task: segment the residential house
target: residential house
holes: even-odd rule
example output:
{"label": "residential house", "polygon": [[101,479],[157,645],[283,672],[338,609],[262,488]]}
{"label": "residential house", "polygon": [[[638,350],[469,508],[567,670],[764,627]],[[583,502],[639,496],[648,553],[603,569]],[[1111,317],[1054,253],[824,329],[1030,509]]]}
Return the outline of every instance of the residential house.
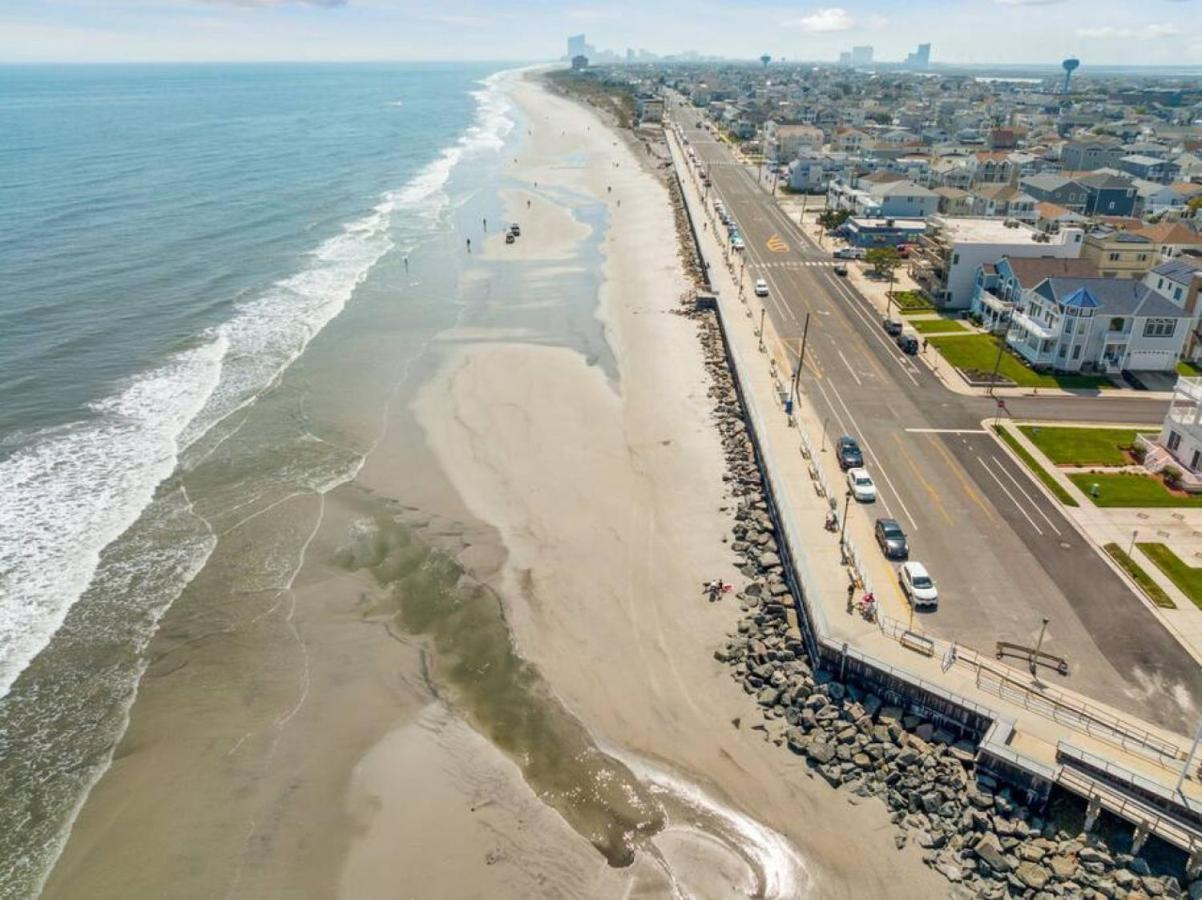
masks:
{"label": "residential house", "polygon": [[1195,491],[1202,488],[1202,378],[1179,377],[1174,387],[1174,394],[1162,424],[1161,431],[1155,439],[1137,438],[1137,443],[1145,449],[1144,466],[1156,473],[1171,465],[1179,469],[1182,475],[1181,482],[1185,489]]}
{"label": "residential house", "polygon": [[933,188],[933,192],[939,197],[938,206],[938,213],[948,216],[973,216],[974,204],[973,194],[959,188],[941,185]]}
{"label": "residential house", "polygon": [[984,326],[995,332],[1005,330],[1014,307],[1025,291],[1031,290],[1048,277],[1097,277],[1097,270],[1090,261],[1082,258],[1016,257],[1004,257],[992,263],[984,263],[979,267],[970,311],[979,318]]}
{"label": "residential house", "polygon": [[1178,258],[1187,253],[1202,251],[1202,234],[1179,222],[1162,222],[1155,225],[1140,227],[1138,233],[1149,238],[1156,246],[1162,260]]}
{"label": "residential house", "polygon": [[1037,220],[1036,201],[1033,197],[1012,184],[983,184],[973,189],[973,214],[979,216],[995,216],[1006,217],[1032,223]]}
{"label": "residential house", "polygon": [[1063,226],[1083,227],[1088,221],[1084,216],[1057,204],[1048,202],[1036,203],[1037,220],[1036,225],[1041,231],[1056,232]]}
{"label": "residential house", "polygon": [[1060,156],[1062,168],[1072,171],[1091,171],[1106,167],[1115,167],[1119,159],[1126,154],[1119,144],[1097,141],[1067,141],[1062,148]]}
{"label": "residential house", "polygon": [[924,219],[867,218],[850,217],[839,230],[852,246],[867,248],[883,246],[896,246],[915,241],[925,232],[926,224]]}
{"label": "residential house", "polygon": [[1086,189],[1073,180],[1058,174],[1044,173],[1022,178],[1019,186],[1038,202],[1052,203],[1076,213],[1084,213],[1088,196]]}
{"label": "residential house", "polygon": [[1012,312],[1006,342],[1032,366],[1070,372],[1089,371],[1116,373],[1126,370],[1137,371],[1173,372],[1188,334],[1191,315],[1140,280],[1097,277],[1092,278],[1050,277],[1023,293]]}
{"label": "residential house", "polygon": [[776,159],[783,162],[795,159],[806,153],[821,150],[825,138],[821,129],[808,125],[789,124],[776,126],[773,135]]}
{"label": "residential house", "polygon": [[1084,188],[1086,192],[1084,214],[1094,216],[1108,215],[1115,216],[1129,216],[1134,212],[1136,200],[1136,190],[1129,178],[1105,172],[1096,172],[1075,179],[1075,183]]}
{"label": "residential house", "polygon": [[1014,172],[1014,166],[1010,159],[1010,151],[979,151],[968,159],[968,168],[972,172],[974,184],[991,184],[1006,183],[1010,181]]}
{"label": "residential house", "polygon": [[938,196],[927,188],[890,173],[882,172],[859,178],[854,187],[842,178],[834,179],[828,187],[827,204],[829,208],[850,210],[856,216],[872,218],[922,218],[937,212]]}
{"label": "residential house", "polygon": [[1134,177],[1150,181],[1163,183],[1169,181],[1173,170],[1172,164],[1163,159],[1142,155],[1130,155],[1119,158],[1116,168]]}
{"label": "residential house", "polygon": [[1141,278],[1160,261],[1158,248],[1150,238],[1135,232],[1104,227],[1097,227],[1086,234],[1081,256],[1095,265],[1103,277],[1130,278]]}
{"label": "residential house", "polygon": [[1079,228],[1062,227],[1056,235],[1042,232],[1024,223],[1006,219],[973,217],[959,218],[935,216],[930,219],[928,229],[911,254],[910,273],[922,289],[943,309],[968,309],[972,300],[978,269],[983,263],[992,263],[1005,256],[1026,257],[1079,258],[1084,234]]}
{"label": "residential house", "polygon": [[867,134],[856,129],[837,129],[833,142],[835,148],[852,154],[860,153],[871,139]]}

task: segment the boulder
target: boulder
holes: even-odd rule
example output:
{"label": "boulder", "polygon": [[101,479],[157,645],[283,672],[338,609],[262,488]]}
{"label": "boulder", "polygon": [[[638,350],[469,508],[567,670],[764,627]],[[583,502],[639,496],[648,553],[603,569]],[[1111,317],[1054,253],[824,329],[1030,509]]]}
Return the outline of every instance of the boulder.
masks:
{"label": "boulder", "polygon": [[973,852],[993,870],[1000,873],[1008,872],[1011,868],[1010,864],[1006,859],[999,841],[996,835],[987,832],[979,838],[973,848]]}
{"label": "boulder", "polygon": [[1014,872],[1015,876],[1025,887],[1040,891],[1051,879],[1051,874],[1043,867],[1034,863],[1023,861]]}

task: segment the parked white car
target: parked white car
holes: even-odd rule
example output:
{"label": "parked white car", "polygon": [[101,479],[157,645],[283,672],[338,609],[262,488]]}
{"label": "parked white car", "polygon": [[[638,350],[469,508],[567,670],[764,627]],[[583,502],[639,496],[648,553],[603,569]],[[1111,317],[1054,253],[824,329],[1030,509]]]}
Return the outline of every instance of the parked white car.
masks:
{"label": "parked white car", "polygon": [[876,501],[876,490],[875,485],[866,469],[862,468],[852,468],[847,471],[846,477],[848,486],[855,500],[867,503]]}
{"label": "parked white car", "polygon": [[938,593],[935,583],[921,562],[910,561],[905,563],[900,567],[898,575],[899,584],[911,603],[917,608],[922,607],[936,608],[938,604]]}
{"label": "parked white car", "polygon": [[757,297],[767,297],[769,294],[769,290],[768,285],[765,279],[761,278],[756,280],[754,287],[754,292]]}
{"label": "parked white car", "polygon": [[745,243],[741,236],[735,235],[731,240],[731,246],[733,250],[739,251],[745,249]]}

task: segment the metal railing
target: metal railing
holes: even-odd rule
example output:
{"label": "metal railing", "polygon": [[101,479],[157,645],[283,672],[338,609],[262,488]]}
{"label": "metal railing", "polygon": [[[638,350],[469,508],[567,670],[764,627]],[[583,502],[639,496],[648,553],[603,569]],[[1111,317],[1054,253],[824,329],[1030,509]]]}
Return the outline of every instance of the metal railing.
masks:
{"label": "metal railing", "polygon": [[1103,808],[1128,822],[1139,823],[1151,833],[1191,855],[1198,851],[1202,846],[1195,832],[1168,816],[1119,792],[1079,771],[1062,765],[1056,775],[1056,782],[1069,791],[1089,801],[1095,801]]}

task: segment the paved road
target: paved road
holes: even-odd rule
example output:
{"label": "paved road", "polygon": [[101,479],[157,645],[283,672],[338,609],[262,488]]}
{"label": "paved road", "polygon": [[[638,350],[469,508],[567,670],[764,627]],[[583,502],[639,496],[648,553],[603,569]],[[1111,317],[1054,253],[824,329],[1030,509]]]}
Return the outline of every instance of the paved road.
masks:
{"label": "paved road", "polygon": [[[902,354],[884,332],[873,306],[833,270],[830,254],[803,237],[745,167],[734,161],[728,148],[691,124],[697,115],[686,111],[680,118],[692,147],[709,170],[714,188],[738,223],[746,241],[744,281],[749,288],[759,276],[771,286],[766,308],[777,333],[794,349],[801,340],[807,314],[811,317],[801,388],[824,419],[827,453],[832,439],[846,433],[859,437],[880,495],[870,514],[899,518],[911,539],[912,557],[925,562],[940,585],[940,610],[923,616],[923,626],[936,633],[987,650],[997,640],[1035,643],[1044,617],[1050,620],[1044,647],[1069,658],[1074,670],[1067,683],[1079,691],[1177,729],[1192,732],[1202,708],[1202,670],[1060,512],[982,428],[982,420],[994,414],[993,400],[950,393],[925,366]],[[1086,398],[1009,398],[1011,414],[1024,418],[1159,422],[1166,403],[1135,398],[1117,403]]]}

